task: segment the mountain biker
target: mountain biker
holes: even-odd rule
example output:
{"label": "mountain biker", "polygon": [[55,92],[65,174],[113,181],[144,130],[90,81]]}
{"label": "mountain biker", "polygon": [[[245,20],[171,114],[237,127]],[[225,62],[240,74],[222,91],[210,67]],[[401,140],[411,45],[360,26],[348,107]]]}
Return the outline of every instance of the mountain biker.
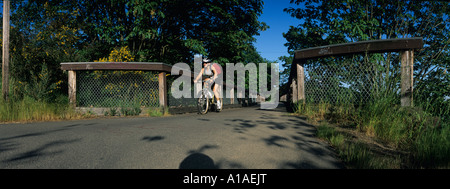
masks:
{"label": "mountain biker", "polygon": [[[219,100],[221,99],[218,92],[219,87],[221,87],[223,79],[222,72],[222,70],[221,66],[216,63],[212,63],[212,61],[208,59],[203,59],[202,61],[203,67],[200,72],[194,80],[195,83],[201,79],[205,74],[206,78],[202,80],[206,81],[206,85],[204,86],[211,86],[214,82],[213,91],[214,95],[217,100],[217,106],[220,110],[221,106],[222,108],[221,103],[223,103]],[[218,77],[221,76],[222,76],[222,77]]]}

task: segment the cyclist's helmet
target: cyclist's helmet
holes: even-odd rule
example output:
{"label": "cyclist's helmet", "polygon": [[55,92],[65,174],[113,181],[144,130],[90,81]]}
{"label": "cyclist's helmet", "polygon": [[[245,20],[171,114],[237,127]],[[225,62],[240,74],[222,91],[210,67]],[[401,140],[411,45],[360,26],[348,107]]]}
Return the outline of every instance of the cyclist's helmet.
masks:
{"label": "cyclist's helmet", "polygon": [[210,63],[213,61],[207,58],[204,58],[202,61],[203,65],[205,63]]}

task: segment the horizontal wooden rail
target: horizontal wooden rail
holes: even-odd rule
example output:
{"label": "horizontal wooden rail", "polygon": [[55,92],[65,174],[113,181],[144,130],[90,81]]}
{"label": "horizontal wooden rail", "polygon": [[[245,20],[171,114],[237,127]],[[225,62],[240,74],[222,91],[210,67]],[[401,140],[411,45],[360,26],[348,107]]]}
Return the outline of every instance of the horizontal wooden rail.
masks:
{"label": "horizontal wooden rail", "polygon": [[363,41],[359,42],[338,44],[311,48],[300,50],[295,51],[294,60],[308,59],[315,58],[320,58],[332,56],[338,56],[351,54],[366,53],[374,53],[393,52],[406,51],[415,49],[419,49],[423,47],[423,41],[421,37],[411,38],[389,39],[379,40]]}
{"label": "horizontal wooden rail", "polygon": [[165,72],[169,73],[171,72],[172,66],[164,63],[152,62],[70,62],[66,63],[61,63],[61,69],[64,70],[74,71],[81,70],[132,70],[153,71]]}

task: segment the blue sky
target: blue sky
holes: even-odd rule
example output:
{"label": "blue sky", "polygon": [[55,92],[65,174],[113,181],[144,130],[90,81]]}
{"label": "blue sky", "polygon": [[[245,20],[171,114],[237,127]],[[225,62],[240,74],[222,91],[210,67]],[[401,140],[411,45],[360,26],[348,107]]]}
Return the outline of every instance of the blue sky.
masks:
{"label": "blue sky", "polygon": [[286,33],[289,29],[290,26],[297,26],[301,21],[291,16],[282,10],[285,8],[298,6],[294,4],[289,4],[290,0],[264,0],[264,7],[262,15],[259,17],[259,21],[264,22],[270,27],[268,30],[260,32],[260,36],[256,36],[255,47],[262,57],[272,61],[276,61],[280,63],[277,57],[284,56],[288,56],[287,47],[283,46],[287,42],[282,35],[282,33]]}

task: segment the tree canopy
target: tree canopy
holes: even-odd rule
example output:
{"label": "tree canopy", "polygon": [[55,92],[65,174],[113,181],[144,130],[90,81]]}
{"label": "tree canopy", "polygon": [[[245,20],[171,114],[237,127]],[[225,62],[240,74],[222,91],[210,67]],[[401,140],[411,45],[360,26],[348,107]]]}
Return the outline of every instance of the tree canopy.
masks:
{"label": "tree canopy", "polygon": [[33,82],[33,77],[38,75],[44,64],[51,77],[51,83],[56,83],[66,77],[59,68],[61,62],[93,61],[107,57],[113,49],[127,47],[135,58],[134,61],[149,62],[163,62],[169,64],[174,64],[178,62],[193,62],[194,54],[201,54],[222,63],[231,62],[248,62],[257,61],[262,59],[253,45],[254,37],[267,28],[265,23],[258,21],[258,17],[262,14],[263,4],[262,0],[227,0],[221,1],[199,0],[192,1],[178,0],[80,0],[72,1],[50,0],[11,1],[11,49],[12,53],[11,76],[22,82]]}

